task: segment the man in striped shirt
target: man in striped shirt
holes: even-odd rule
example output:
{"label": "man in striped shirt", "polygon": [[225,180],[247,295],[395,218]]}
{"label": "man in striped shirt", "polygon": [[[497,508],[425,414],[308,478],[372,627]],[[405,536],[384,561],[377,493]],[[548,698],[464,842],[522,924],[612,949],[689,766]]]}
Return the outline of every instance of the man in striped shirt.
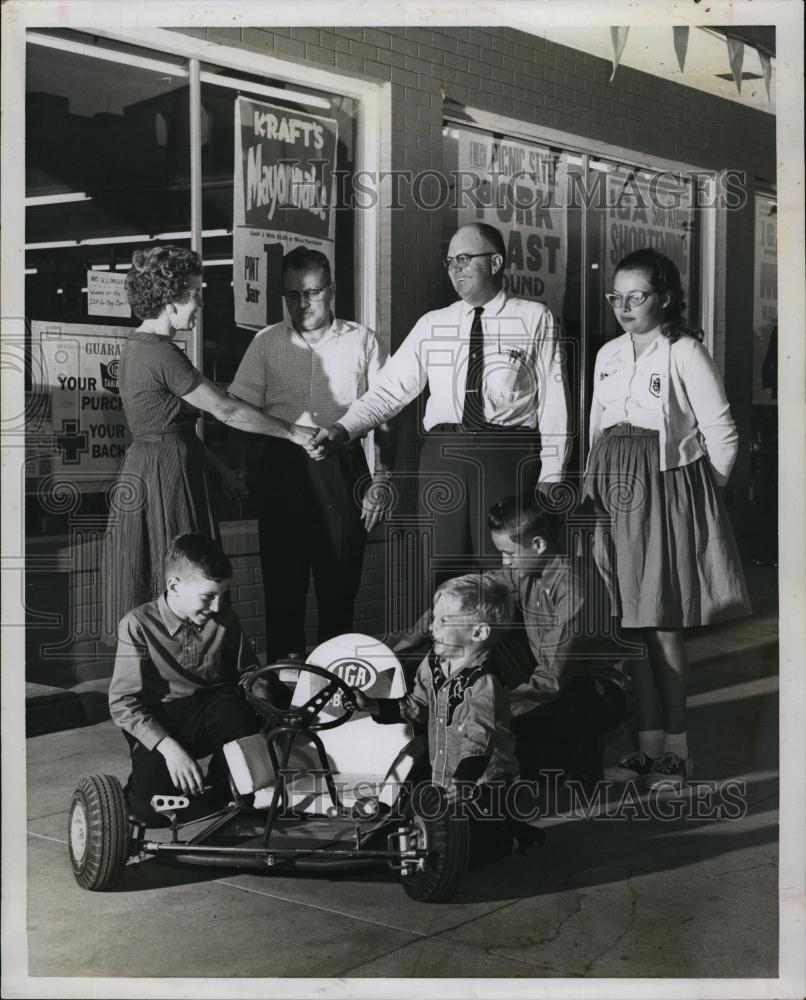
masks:
{"label": "man in striped shirt", "polygon": [[[305,608],[311,572],[318,601],[318,642],[353,630],[353,605],[361,577],[366,536],[386,516],[395,446],[394,429],[383,421],[375,432],[375,470],[371,481],[360,435],[345,447],[331,450],[321,461],[312,461],[303,447],[275,437],[266,441],[258,471],[258,522],[265,597],[268,661],[305,652]],[[299,246],[284,256],[282,266],[283,293],[290,319],[258,331],[244,356],[228,393],[293,424],[313,427],[326,426],[342,418],[353,402],[375,384],[387,355],[373,332],[358,323],[335,318],[332,308],[334,290],[329,261],[322,253]]]}

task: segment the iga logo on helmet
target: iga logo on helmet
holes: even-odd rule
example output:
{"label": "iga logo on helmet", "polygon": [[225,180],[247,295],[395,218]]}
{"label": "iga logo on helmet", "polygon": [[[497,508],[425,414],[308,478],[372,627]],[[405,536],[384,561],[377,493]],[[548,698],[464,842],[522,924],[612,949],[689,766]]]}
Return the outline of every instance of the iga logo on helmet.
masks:
{"label": "iga logo on helmet", "polygon": [[350,687],[366,690],[372,687],[377,679],[377,670],[367,662],[353,659],[346,659],[333,663],[329,669]]}

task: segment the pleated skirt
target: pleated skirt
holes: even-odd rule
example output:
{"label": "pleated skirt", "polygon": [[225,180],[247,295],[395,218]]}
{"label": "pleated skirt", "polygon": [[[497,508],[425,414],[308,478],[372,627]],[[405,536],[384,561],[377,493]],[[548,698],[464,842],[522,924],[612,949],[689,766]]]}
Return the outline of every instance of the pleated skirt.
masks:
{"label": "pleated skirt", "polygon": [[103,630],[108,640],[113,640],[119,620],[133,608],[158,596],[165,588],[164,561],[167,547],[176,535],[198,531],[220,542],[218,524],[211,504],[203,445],[195,434],[166,433],[136,437],[128,448],[110,496],[109,521],[104,541]]}
{"label": "pleated skirt", "polygon": [[652,628],[671,629],[704,625],[752,614],[739,555],[729,518],[706,457],[683,467],[662,471],[659,466],[659,432],[620,424],[606,430],[592,449],[585,475],[584,495],[592,500],[600,517],[595,531],[594,556],[610,595],[612,612],[625,628]]}

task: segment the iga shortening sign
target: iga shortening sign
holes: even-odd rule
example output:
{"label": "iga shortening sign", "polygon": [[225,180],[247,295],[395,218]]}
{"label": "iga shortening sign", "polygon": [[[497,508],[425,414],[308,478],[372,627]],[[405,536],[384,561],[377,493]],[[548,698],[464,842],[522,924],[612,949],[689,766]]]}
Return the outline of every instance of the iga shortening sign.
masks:
{"label": "iga shortening sign", "polygon": [[280,282],[280,262],[284,253],[300,244],[322,251],[333,264],[335,221],[333,210],[337,137],[337,123],[333,120],[239,97],[235,107],[235,149],[233,231],[233,284],[236,324],[258,329],[283,318]]}

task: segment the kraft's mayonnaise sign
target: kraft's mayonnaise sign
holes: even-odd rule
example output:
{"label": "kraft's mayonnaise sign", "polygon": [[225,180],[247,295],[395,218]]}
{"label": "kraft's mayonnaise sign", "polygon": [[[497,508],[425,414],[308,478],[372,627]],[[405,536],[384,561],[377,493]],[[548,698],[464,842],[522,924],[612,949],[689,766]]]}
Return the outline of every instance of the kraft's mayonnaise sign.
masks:
{"label": "kraft's mayonnaise sign", "polygon": [[333,244],[335,221],[333,211],[337,134],[337,124],[334,120],[238,97],[235,109],[235,149],[233,225],[233,285],[236,324],[257,329],[283,318],[279,265],[284,253],[300,244],[320,250],[333,262]]}

